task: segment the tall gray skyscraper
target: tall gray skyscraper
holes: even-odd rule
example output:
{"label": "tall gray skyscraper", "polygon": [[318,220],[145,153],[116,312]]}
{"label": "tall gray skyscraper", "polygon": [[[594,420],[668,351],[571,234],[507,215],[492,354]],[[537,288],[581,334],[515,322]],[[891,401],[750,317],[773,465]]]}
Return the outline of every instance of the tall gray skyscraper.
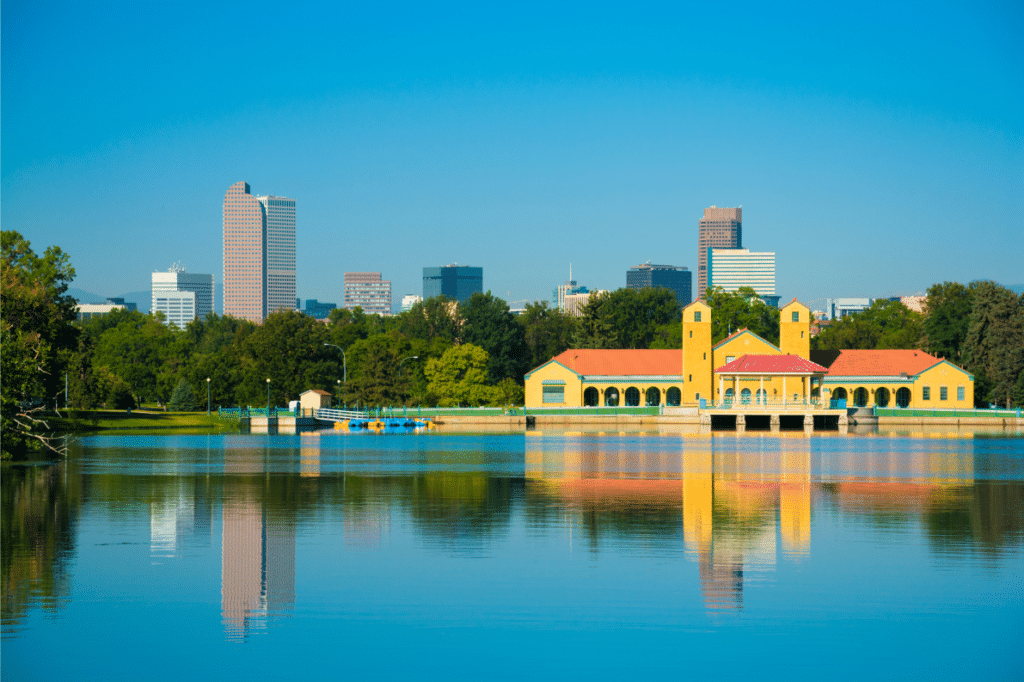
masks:
{"label": "tall gray skyscraper", "polygon": [[292,310],[296,308],[296,203],[294,199],[274,196],[257,196],[258,201],[264,206],[266,217],[266,292],[267,314],[280,310]]}
{"label": "tall gray skyscraper", "polygon": [[720,208],[714,206],[704,209],[704,216],[699,222],[698,251],[697,298],[703,298],[708,284],[708,269],[707,256],[709,248],[742,248],[742,207],[732,208]]}

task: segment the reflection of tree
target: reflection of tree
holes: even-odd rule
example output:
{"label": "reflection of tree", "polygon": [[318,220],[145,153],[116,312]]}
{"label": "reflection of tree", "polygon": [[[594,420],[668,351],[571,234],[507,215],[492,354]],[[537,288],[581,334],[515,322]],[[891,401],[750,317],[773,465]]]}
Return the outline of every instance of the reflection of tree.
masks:
{"label": "reflection of tree", "polygon": [[46,610],[56,609],[67,596],[69,588],[68,562],[74,549],[75,526],[81,496],[77,477],[72,477],[65,486],[65,464],[45,467],[9,467],[4,469],[0,483],[2,534],[0,538],[0,573],[2,577],[2,621],[5,632],[22,619],[29,608],[38,603]]}
{"label": "reflection of tree", "polygon": [[1024,485],[1017,482],[1003,482],[983,481],[969,487],[958,488],[955,494],[948,494],[930,504],[925,514],[925,523],[932,546],[939,551],[958,550],[960,545],[966,544],[975,545],[984,552],[996,554],[1012,543],[1019,542],[1024,532]]}

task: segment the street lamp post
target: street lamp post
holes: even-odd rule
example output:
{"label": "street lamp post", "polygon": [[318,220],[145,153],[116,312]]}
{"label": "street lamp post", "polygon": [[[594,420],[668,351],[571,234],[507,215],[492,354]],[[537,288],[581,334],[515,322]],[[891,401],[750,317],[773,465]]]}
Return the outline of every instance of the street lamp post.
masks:
{"label": "street lamp post", "polygon": [[402,362],[403,364],[406,360],[413,359],[418,359],[418,356],[408,356],[410,357],[403,358],[400,362],[398,370],[398,376],[401,376],[401,370]]}
{"label": "street lamp post", "polygon": [[267,385],[267,416],[269,420],[270,415],[269,410],[270,412],[270,387],[271,379],[267,377],[266,381]]}
{"label": "street lamp post", "polygon": [[348,384],[347,383],[347,361],[346,356],[344,351],[341,347],[334,344],[323,343],[324,346],[330,346],[334,347],[338,349],[342,352],[343,358],[343,371],[344,383]]}
{"label": "street lamp post", "polygon": [[208,402],[207,415],[210,416],[211,412],[210,389],[210,382],[211,380],[208,376],[206,379],[208,390]]}
{"label": "street lamp post", "polygon": [[336,382],[338,389],[338,399],[340,402],[341,394],[341,380],[336,380]]}

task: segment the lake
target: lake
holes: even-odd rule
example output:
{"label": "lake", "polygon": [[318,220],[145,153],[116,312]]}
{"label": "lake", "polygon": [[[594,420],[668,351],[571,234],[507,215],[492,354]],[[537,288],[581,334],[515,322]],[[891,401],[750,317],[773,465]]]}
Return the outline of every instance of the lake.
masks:
{"label": "lake", "polygon": [[1024,655],[1019,628],[1024,618],[1024,438],[1020,432],[874,429],[861,433],[701,433],[689,429],[623,432],[546,430],[509,433],[448,433],[436,432],[93,436],[72,442],[66,462],[52,466],[8,466],[2,476],[3,532],[2,677],[6,681],[287,677],[465,679],[691,677],[780,679],[1020,679]]}

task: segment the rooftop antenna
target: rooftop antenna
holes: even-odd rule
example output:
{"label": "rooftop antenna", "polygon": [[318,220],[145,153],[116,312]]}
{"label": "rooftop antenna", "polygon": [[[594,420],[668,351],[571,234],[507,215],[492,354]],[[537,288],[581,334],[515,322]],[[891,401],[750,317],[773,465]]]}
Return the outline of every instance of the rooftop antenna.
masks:
{"label": "rooftop antenna", "polygon": [[168,270],[168,272],[177,273],[185,272],[186,269],[184,265],[181,261],[176,261],[178,262],[174,262]]}

